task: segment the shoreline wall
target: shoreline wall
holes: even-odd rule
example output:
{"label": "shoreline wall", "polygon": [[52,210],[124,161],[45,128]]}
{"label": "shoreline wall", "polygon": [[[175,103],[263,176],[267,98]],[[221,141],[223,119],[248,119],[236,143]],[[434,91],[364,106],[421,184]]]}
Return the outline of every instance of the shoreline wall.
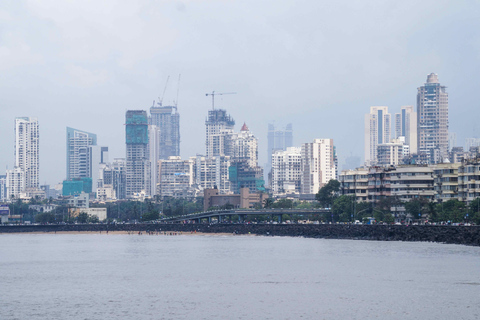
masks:
{"label": "shoreline wall", "polygon": [[170,231],[216,233],[249,234],[268,236],[282,236],[331,239],[350,239],[392,241],[423,241],[476,246],[480,246],[480,226],[445,226],[423,225],[416,226],[394,225],[373,225],[321,224],[317,225],[313,224],[108,224],[74,224],[70,225],[16,225],[0,226],[0,233],[14,233],[43,232],[47,233],[56,232],[74,232],[127,231],[137,231],[166,232]]}

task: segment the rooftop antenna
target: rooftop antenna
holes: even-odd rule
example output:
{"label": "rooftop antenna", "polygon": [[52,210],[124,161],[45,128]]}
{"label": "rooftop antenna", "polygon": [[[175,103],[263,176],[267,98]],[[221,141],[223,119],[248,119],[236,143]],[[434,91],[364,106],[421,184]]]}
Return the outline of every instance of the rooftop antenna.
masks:
{"label": "rooftop antenna", "polygon": [[163,101],[166,90],[167,89],[168,83],[170,76],[168,76],[166,81],[162,96],[161,99],[159,96],[159,105],[162,106]]}
{"label": "rooftop antenna", "polygon": [[236,94],[236,92],[232,92],[220,93],[215,93],[215,91],[212,91],[212,93],[206,93],[206,96],[212,96],[212,110],[216,110],[214,108],[214,99],[215,95],[221,95],[232,94]]}

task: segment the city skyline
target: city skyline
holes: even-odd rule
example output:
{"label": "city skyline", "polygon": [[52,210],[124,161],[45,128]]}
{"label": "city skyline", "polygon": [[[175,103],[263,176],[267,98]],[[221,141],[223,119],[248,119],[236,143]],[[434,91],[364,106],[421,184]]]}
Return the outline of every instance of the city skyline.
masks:
{"label": "city skyline", "polygon": [[[109,146],[110,158],[124,157],[124,112],[131,109],[148,110],[153,99],[162,92],[167,75],[182,74],[177,102],[177,91],[168,85],[163,101],[165,106],[176,102],[181,115],[182,159],[204,151],[204,117],[212,101],[204,93],[236,91],[236,95],[220,96],[214,100],[217,108],[226,108],[239,125],[246,121],[259,140],[259,162],[263,165],[267,160],[267,122],[293,123],[296,145],[320,137],[331,137],[337,146],[340,166],[348,156],[363,156],[363,142],[356,137],[364,125],[356,119],[363,116],[366,106],[387,105],[393,114],[403,105],[416,105],[416,89],[430,72],[438,74],[442,83],[448,84],[450,111],[450,131],[456,133],[458,145],[465,145],[465,139],[480,137],[480,128],[475,120],[480,112],[473,94],[477,85],[476,71],[480,65],[478,23],[475,12],[480,5],[463,2],[423,2],[381,3],[377,2],[343,3],[331,5],[307,1],[300,4],[288,1],[277,4],[273,10],[270,5],[250,2],[168,3],[130,3],[106,2],[101,5],[62,3],[52,7],[46,2],[35,3],[20,1],[0,5],[1,45],[4,55],[1,61],[2,115],[0,122],[1,146],[0,167],[12,169],[13,118],[24,116],[38,117],[40,124],[40,184],[56,184],[64,178],[65,159],[64,134],[66,126],[97,133],[99,144]],[[299,21],[295,26],[289,23],[292,18]]]}

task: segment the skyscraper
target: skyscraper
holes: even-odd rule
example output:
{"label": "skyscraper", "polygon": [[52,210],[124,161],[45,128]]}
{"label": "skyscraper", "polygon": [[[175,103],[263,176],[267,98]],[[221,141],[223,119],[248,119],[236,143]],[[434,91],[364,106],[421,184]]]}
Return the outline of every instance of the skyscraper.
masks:
{"label": "skyscraper", "polygon": [[226,110],[220,109],[213,110],[208,110],[208,117],[205,122],[206,126],[206,157],[220,156],[224,156],[226,147],[227,136],[233,132],[235,121],[227,114]]}
{"label": "skyscraper", "polygon": [[96,134],[91,133],[68,127],[66,129],[66,148],[67,152],[66,157],[66,176],[67,180],[86,177],[92,177],[92,169],[90,165],[91,160],[91,151],[90,146],[97,146],[97,138]]}
{"label": "skyscraper", "polygon": [[301,188],[301,193],[306,194],[316,194],[322,186],[323,187],[330,179],[336,179],[336,159],[335,148],[333,144],[333,139],[316,139],[311,143],[304,143],[301,147],[302,165]]}
{"label": "skyscraper", "polygon": [[300,193],[301,189],[302,163],[301,148],[294,147],[290,147],[285,150],[276,150],[272,155],[272,177],[271,188],[274,196],[285,194]]}
{"label": "skyscraper", "polygon": [[448,94],[445,86],[441,86],[439,82],[436,74],[432,73],[427,76],[427,82],[422,86],[418,88],[417,99],[417,103],[418,153],[427,155],[427,158],[430,163],[435,163],[443,161],[448,155]]}
{"label": "skyscraper", "polygon": [[[409,146],[410,154],[417,154],[417,114],[414,110],[414,106],[401,106],[401,112],[395,114],[395,140],[402,136],[405,137],[405,144]],[[386,143],[390,141],[385,141]]]}
{"label": "skyscraper", "polygon": [[[25,117],[20,117],[15,119],[15,167],[19,168],[23,173],[23,177],[24,181],[23,185],[24,189],[29,188],[38,189],[39,185],[39,127],[37,118]],[[22,193],[25,190],[21,190]]]}
{"label": "skyscraper", "polygon": [[268,179],[268,184],[272,185],[271,184],[272,155],[273,155],[275,151],[280,150],[284,151],[288,148],[293,147],[293,133],[292,124],[287,124],[284,129],[278,129],[274,124],[270,123],[268,126],[268,133],[267,140],[268,138],[267,149],[267,162],[265,166],[265,171],[267,174]]}
{"label": "skyscraper", "polygon": [[252,134],[248,128],[244,122],[244,124],[241,129],[239,133],[231,133],[226,136],[226,142],[225,155],[230,156],[234,160],[245,160],[250,167],[258,167],[258,139]]}
{"label": "skyscraper", "polygon": [[141,193],[142,191],[149,195],[151,190],[150,176],[151,174],[149,153],[148,118],[146,111],[140,110],[128,110],[126,113],[126,198],[132,198],[137,193]]}
{"label": "skyscraper", "polygon": [[391,122],[391,116],[388,112],[388,107],[384,106],[372,106],[370,109],[370,113],[365,115],[365,130],[364,134],[365,142],[365,164],[370,165],[377,163],[377,145],[390,142]]}
{"label": "skyscraper", "polygon": [[159,147],[159,158],[155,160],[166,159],[171,156],[180,156],[180,117],[176,106],[162,106],[161,103],[157,103],[157,106],[153,105],[150,109],[151,119],[150,124],[157,126],[160,130],[160,134],[158,143]]}

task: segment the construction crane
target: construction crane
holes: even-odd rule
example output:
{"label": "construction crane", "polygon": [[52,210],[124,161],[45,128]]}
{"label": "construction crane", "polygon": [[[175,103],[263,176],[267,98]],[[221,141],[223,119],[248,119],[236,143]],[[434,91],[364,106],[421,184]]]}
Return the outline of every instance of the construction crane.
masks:
{"label": "construction crane", "polygon": [[212,110],[214,110],[214,99],[215,95],[221,95],[232,94],[236,94],[236,92],[232,92],[220,93],[215,93],[215,91],[212,91],[212,93],[206,93],[206,96],[212,96]]}
{"label": "construction crane", "polygon": [[168,84],[170,76],[168,76],[166,81],[162,96],[160,99],[160,97],[158,98],[159,100],[158,104],[161,106],[162,106],[164,97]]}

